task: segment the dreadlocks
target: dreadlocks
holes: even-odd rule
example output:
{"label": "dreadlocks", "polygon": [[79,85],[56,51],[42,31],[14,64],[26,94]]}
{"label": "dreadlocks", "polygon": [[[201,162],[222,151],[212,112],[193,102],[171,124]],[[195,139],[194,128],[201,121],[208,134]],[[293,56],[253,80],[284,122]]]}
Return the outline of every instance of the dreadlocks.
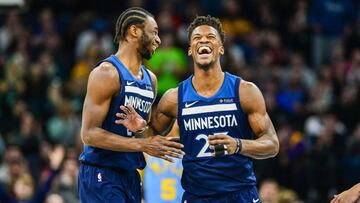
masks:
{"label": "dreadlocks", "polygon": [[153,17],[153,15],[144,9],[142,8],[137,7],[133,7],[126,10],[121,14],[117,20],[116,25],[116,30],[114,41],[117,43],[122,40],[124,40],[128,29],[131,25],[143,25],[147,17],[148,16]]}

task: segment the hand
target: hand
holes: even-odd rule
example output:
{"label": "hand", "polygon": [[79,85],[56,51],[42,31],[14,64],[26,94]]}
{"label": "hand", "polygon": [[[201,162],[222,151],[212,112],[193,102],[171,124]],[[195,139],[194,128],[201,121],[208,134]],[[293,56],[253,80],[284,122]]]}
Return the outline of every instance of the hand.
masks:
{"label": "hand", "polygon": [[136,111],[130,104],[126,104],[128,105],[126,107],[122,105],[120,108],[124,113],[116,113],[116,117],[120,118],[114,122],[117,124],[121,124],[125,126],[126,128],[132,132],[138,132],[144,130],[147,124],[147,123]]}
{"label": "hand", "polygon": [[225,149],[229,155],[235,153],[237,147],[237,143],[235,139],[232,137],[228,135],[222,134],[217,134],[215,135],[209,135],[208,138],[210,146],[210,148],[214,149],[216,144],[217,145],[222,144],[226,146]]}
{"label": "hand", "polygon": [[170,162],[174,162],[174,160],[170,157],[182,159],[185,153],[181,150],[184,146],[183,145],[179,143],[179,138],[177,137],[165,137],[161,136],[157,135],[159,136],[154,136],[147,138],[144,139],[145,143],[144,144],[144,148],[143,152],[144,152],[152,156],[158,157],[168,161]]}
{"label": "hand", "polygon": [[336,195],[334,195],[334,197],[331,201],[331,203],[355,203],[359,201],[357,200],[360,200],[359,196],[360,194],[355,188],[351,188],[351,189],[345,191],[340,194]]}
{"label": "hand", "polygon": [[64,159],[65,155],[65,150],[63,146],[59,145],[58,145],[50,152],[48,156],[50,163],[50,168],[53,170],[57,170],[61,167],[60,166]]}

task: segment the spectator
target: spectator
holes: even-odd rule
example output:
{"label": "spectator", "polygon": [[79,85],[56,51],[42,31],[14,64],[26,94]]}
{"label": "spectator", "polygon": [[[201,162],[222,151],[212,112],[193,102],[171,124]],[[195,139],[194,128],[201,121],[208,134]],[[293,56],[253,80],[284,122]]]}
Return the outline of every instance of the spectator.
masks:
{"label": "spectator", "polygon": [[259,196],[262,202],[265,203],[277,203],[279,198],[279,187],[278,183],[274,180],[270,179],[266,180],[264,180],[261,184],[259,190]]}
{"label": "spectator", "polygon": [[80,127],[80,121],[78,117],[76,117],[69,101],[64,100],[66,101],[61,102],[57,107],[56,105],[57,111],[57,113],[51,118],[49,120],[47,124],[47,129],[51,140],[56,143],[59,143],[67,147],[74,147],[75,145],[75,141],[76,141],[75,137],[79,135]]}
{"label": "spectator", "polygon": [[10,11],[6,18],[5,22],[1,28],[0,29],[0,52],[4,53],[9,47],[13,41],[15,41],[18,36],[22,34],[23,28],[19,14],[16,10],[11,10],[13,11]]}
{"label": "spectator", "polygon": [[89,46],[97,45],[96,49],[100,56],[100,58],[102,58],[114,52],[114,46],[111,34],[108,31],[108,24],[105,20],[99,19],[95,19],[91,24],[91,28],[87,30],[86,30],[79,34],[76,45],[76,57],[79,59],[83,58],[86,54],[89,49]]}
{"label": "spectator", "polygon": [[15,182],[15,180],[19,178],[21,174],[28,172],[28,168],[26,164],[25,160],[20,150],[17,146],[11,145],[13,146],[8,146],[5,152],[4,159],[4,163],[1,167],[0,172],[0,179],[1,183],[3,183],[5,189],[10,192]]}
{"label": "spectator", "polygon": [[40,203],[44,202],[47,194],[51,188],[51,184],[63,160],[65,152],[64,148],[58,145],[49,155],[50,166],[51,172],[47,178],[45,182],[41,184],[35,194],[35,186],[33,181],[31,175],[26,173],[22,173],[15,179],[13,189],[14,193],[14,197],[8,194],[0,184],[0,198],[1,202],[15,203],[19,202],[26,203]]}
{"label": "spectator", "polygon": [[45,201],[45,203],[65,203],[64,199],[58,194],[54,193],[49,195],[48,195]]}
{"label": "spectator", "polygon": [[313,65],[318,68],[327,60],[329,60],[330,52],[334,47],[334,45],[340,41],[341,36],[346,28],[353,26],[355,22],[356,18],[356,13],[355,8],[351,0],[338,1],[324,0],[317,0],[313,1],[310,7],[309,22],[313,32],[313,40],[312,44],[313,54],[312,52]]}
{"label": "spectator", "polygon": [[227,1],[223,1],[223,12],[221,20],[223,27],[224,30],[230,37],[241,36],[251,32],[253,28],[252,24],[249,20],[245,18],[242,10],[242,6],[240,2],[235,0],[229,0]]}
{"label": "spectator", "polygon": [[79,202],[79,199],[77,193],[77,180],[79,164],[75,158],[68,158],[66,159],[65,159],[64,163],[57,180],[57,189],[58,195],[60,195],[66,203],[75,203]]}

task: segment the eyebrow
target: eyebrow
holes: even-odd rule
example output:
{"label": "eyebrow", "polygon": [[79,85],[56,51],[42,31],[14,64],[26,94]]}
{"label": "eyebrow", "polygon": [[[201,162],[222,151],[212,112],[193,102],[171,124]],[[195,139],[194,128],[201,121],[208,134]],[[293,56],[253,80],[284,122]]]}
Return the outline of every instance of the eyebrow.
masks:
{"label": "eyebrow", "polygon": [[[213,33],[206,33],[202,35],[207,36],[215,36],[216,38],[217,35]],[[195,34],[193,34],[192,38],[197,36],[201,36],[201,34],[197,33]]]}

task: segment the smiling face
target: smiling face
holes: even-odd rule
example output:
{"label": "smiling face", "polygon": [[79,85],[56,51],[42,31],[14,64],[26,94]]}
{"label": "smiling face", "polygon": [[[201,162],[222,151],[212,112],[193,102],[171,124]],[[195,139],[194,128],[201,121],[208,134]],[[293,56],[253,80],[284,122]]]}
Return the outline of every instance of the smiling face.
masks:
{"label": "smiling face", "polygon": [[202,25],[195,28],[191,34],[190,42],[190,46],[188,51],[188,55],[192,57],[194,61],[196,66],[202,69],[206,70],[212,67],[216,63],[220,61],[220,56],[224,54],[224,48],[220,38],[219,34],[216,29],[210,26],[206,25]]}
{"label": "smiling face", "polygon": [[156,21],[151,17],[147,17],[147,20],[145,21],[144,26],[142,29],[142,34],[140,38],[138,50],[142,58],[149,60],[154,53],[156,49],[157,48],[158,48],[161,42],[161,41],[158,35],[158,27]]}

